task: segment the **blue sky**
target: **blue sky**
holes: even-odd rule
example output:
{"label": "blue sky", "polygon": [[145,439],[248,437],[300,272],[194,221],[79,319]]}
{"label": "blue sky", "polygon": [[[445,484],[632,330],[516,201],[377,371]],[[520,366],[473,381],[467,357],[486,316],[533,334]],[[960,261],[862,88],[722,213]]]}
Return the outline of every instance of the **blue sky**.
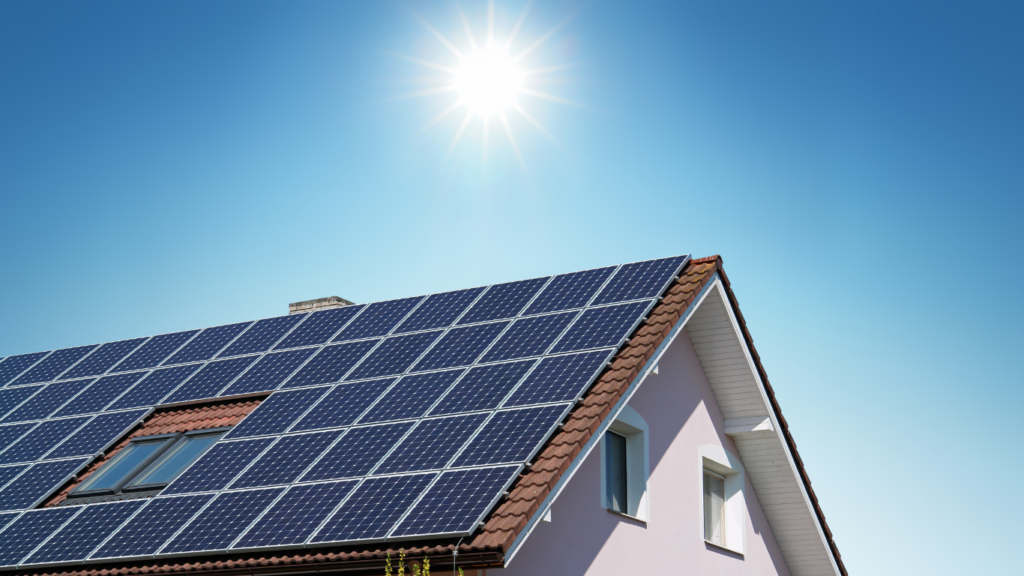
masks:
{"label": "blue sky", "polygon": [[[492,124],[484,156],[481,124],[474,120],[449,155],[461,114],[420,130],[453,100],[451,93],[405,98],[438,73],[403,58],[452,59],[416,16],[462,47],[467,43],[453,3],[1,2],[0,6],[0,356],[280,315],[292,301],[337,294],[360,303],[684,253],[721,255],[849,570],[865,574],[1015,572],[1024,501],[1019,490],[1021,429],[1021,279],[1024,102],[1024,10],[1010,2],[924,3],[556,2],[533,6],[513,47],[521,49],[556,25],[563,25],[521,63],[528,68],[569,65],[538,78],[538,88],[572,104],[524,96],[521,103],[553,139],[514,114],[509,120],[524,161],[521,166],[501,128]],[[524,4],[498,1],[494,32],[507,35]],[[474,30],[484,30],[485,4],[465,1],[462,6]]]}

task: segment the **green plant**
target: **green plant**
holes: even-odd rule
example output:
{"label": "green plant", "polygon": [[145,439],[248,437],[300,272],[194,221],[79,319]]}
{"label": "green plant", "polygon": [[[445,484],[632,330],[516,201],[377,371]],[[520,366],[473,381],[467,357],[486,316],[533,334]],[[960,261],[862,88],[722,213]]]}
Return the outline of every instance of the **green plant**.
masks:
{"label": "green plant", "polygon": [[391,576],[392,574],[392,569],[391,562],[390,553],[387,553],[386,559],[385,570],[385,576]]}

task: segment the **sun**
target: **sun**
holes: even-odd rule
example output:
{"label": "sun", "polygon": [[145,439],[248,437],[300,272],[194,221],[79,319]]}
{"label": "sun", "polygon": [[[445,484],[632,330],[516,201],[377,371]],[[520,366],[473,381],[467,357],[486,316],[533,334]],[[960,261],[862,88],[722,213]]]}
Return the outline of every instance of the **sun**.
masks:
{"label": "sun", "polygon": [[490,43],[485,47],[467,55],[455,72],[455,83],[460,101],[466,105],[470,111],[485,119],[497,114],[504,114],[506,109],[516,104],[516,97],[522,88],[522,75],[514,59],[509,56],[505,47]]}

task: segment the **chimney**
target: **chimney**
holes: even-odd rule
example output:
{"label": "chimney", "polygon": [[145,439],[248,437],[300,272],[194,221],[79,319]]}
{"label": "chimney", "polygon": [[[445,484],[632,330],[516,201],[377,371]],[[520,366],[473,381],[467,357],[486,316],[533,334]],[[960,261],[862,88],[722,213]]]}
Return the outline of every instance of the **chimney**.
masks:
{"label": "chimney", "polygon": [[289,304],[289,314],[303,313],[326,309],[337,308],[354,305],[354,303],[345,299],[335,296],[328,297],[298,302]]}

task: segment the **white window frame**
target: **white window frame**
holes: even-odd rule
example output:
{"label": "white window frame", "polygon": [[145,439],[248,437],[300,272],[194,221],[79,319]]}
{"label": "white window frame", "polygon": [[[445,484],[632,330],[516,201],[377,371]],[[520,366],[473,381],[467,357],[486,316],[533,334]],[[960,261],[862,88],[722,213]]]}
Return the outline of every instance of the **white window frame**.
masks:
{"label": "white window frame", "polygon": [[627,513],[618,512],[612,509],[607,497],[607,481],[609,472],[608,467],[610,463],[606,461],[605,438],[603,434],[600,442],[601,466],[601,491],[600,496],[601,506],[615,514],[620,514],[645,523],[650,519],[650,502],[648,486],[649,470],[649,427],[644,419],[628,405],[623,407],[615,421],[611,423],[608,429],[626,438],[627,482]]}
{"label": "white window frame", "polygon": [[[697,518],[701,537],[708,545],[728,550],[738,554],[744,554],[746,541],[747,512],[745,502],[745,470],[737,457],[720,446],[712,445],[703,445],[698,448],[697,484],[699,488],[697,496],[699,502]],[[723,543],[719,544],[707,540],[705,536],[704,495],[704,475],[705,469],[725,478],[724,484]]]}

